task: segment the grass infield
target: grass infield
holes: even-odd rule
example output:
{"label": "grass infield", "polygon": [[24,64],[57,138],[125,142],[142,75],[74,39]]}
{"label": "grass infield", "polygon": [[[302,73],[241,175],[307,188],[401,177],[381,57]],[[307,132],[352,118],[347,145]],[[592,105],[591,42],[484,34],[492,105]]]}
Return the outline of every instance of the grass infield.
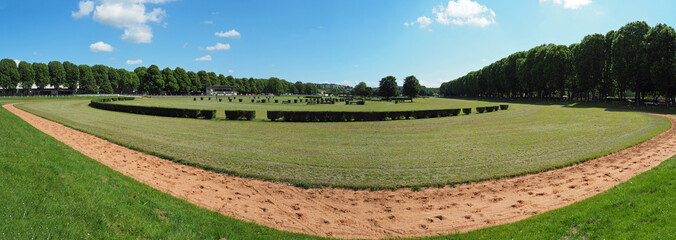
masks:
{"label": "grass infield", "polygon": [[[645,114],[596,108],[575,108],[558,105],[511,104],[508,111],[429,119],[374,122],[323,123],[300,123],[253,121],[201,120],[148,116],[99,110],[89,107],[86,99],[19,104],[19,108],[127,146],[180,162],[222,172],[243,176],[283,181],[306,187],[333,186],[374,189],[441,185],[535,172],[571,164],[619,150],[648,139],[669,128],[671,123],[663,118]],[[415,106],[419,109],[454,108],[495,105],[489,102],[432,98],[417,99],[412,103],[398,104],[383,102],[365,105],[375,109],[379,103],[382,109],[393,110]],[[226,104],[215,100],[194,101],[190,98],[154,98],[138,101],[159,107],[181,101],[188,106],[194,103],[206,108],[212,104]],[[278,104],[274,107],[294,109],[322,107],[332,109],[358,106],[354,105],[286,105]]]}

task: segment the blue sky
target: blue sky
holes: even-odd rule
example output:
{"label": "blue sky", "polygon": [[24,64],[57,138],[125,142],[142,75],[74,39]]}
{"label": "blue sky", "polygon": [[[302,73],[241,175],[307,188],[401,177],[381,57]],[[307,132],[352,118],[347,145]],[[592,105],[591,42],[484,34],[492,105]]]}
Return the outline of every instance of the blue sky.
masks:
{"label": "blue sky", "polygon": [[582,0],[530,0],[508,1],[459,0],[455,1],[392,0],[388,1],[372,0],[211,1],[207,0],[97,0],[91,1],[69,0],[50,1],[24,0],[20,1],[0,0],[0,58],[11,58],[30,62],[69,61],[79,64],[100,64],[132,70],[138,66],[181,67],[192,71],[204,70],[240,77],[268,78],[273,76],[292,81],[321,83],[325,82],[354,85],[362,80],[372,87],[383,77],[393,74],[401,85],[405,76],[414,75],[427,87],[437,87],[443,82],[457,78],[517,51],[525,50],[544,43],[567,44],[578,42],[586,35],[614,30],[631,21],[642,20],[652,26],[662,22],[676,28],[676,1]]}

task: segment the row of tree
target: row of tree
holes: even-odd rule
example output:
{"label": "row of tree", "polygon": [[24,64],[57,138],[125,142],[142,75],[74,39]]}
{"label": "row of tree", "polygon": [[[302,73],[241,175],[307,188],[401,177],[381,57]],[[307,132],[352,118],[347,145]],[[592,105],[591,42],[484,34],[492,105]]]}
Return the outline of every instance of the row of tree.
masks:
{"label": "row of tree", "polygon": [[284,93],[303,94],[314,94],[320,92],[315,84],[298,82],[294,83],[273,77],[268,79],[239,78],[203,71],[193,72],[177,67],[175,69],[165,68],[161,70],[155,64],[148,67],[138,67],[132,72],[122,69],[118,69],[102,65],[76,65],[68,61],[61,63],[57,61],[52,61],[47,64],[41,63],[29,63],[22,61],[17,65],[13,59],[1,59],[0,64],[0,87],[4,89],[10,94],[15,93],[20,86],[24,94],[29,94],[34,85],[39,91],[51,86],[56,90],[64,88],[78,93],[89,94],[130,93],[171,94],[187,94],[205,91],[206,86],[221,85],[235,86],[240,93],[251,93],[258,94],[265,93],[280,94]]}
{"label": "row of tree", "polygon": [[676,90],[676,33],[673,28],[664,24],[658,24],[652,28],[643,21],[629,23],[616,31],[611,31],[604,35],[600,34],[587,35],[581,42],[569,46],[552,44],[538,46],[527,51],[518,52],[462,77],[442,84],[440,91],[445,96],[485,97],[494,98],[562,98],[566,96],[571,100],[586,101],[603,100],[614,96],[624,99],[627,92],[633,92],[637,103],[652,95],[657,100],[661,95],[673,103]]}
{"label": "row of tree", "polygon": [[410,97],[427,96],[431,95],[434,91],[421,86],[417,78],[413,75],[405,78],[403,88],[400,93],[398,86],[396,82],[396,78],[392,76],[388,76],[381,79],[377,90],[371,89],[373,88],[367,86],[366,83],[362,82],[359,83],[352,89],[351,94],[357,96],[361,96],[365,97],[370,96],[377,95],[381,97],[388,98],[397,96],[402,95]]}

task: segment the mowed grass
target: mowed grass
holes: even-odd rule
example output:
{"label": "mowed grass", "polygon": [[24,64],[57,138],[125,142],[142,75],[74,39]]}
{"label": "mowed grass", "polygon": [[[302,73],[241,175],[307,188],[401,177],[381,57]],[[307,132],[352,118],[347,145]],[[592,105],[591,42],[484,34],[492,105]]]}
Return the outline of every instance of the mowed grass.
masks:
{"label": "mowed grass", "polygon": [[[117,172],[87,157],[41,132],[3,108],[0,108],[0,184],[0,239],[219,239],[225,237],[229,239],[299,239],[312,238],[305,235],[283,232],[230,218],[196,206],[149,187]],[[9,102],[0,100],[0,105]]]}
{"label": "mowed grass", "polygon": [[[302,186],[317,186],[328,185],[361,188],[395,188],[405,186],[438,185],[520,174],[569,164],[622,149],[655,136],[671,126],[668,120],[653,115],[622,111],[611,111],[599,108],[572,108],[559,105],[543,105],[511,104],[507,111],[442,118],[377,122],[301,123],[251,121],[203,120],[148,116],[108,111],[91,108],[86,100],[65,100],[24,104],[18,107],[33,113],[106,138],[110,140],[170,158],[220,171],[266,179],[286,181]],[[443,102],[449,106],[496,105],[486,102],[444,99],[434,99],[436,108]]]}
{"label": "mowed grass", "polygon": [[[321,104],[293,103],[294,100],[306,100],[301,96],[278,96],[273,99],[273,103],[251,103],[252,97],[244,96],[238,96],[231,102],[228,101],[228,97],[212,97],[210,101],[208,97],[191,97],[166,97],[138,98],[133,101],[128,101],[116,102],[116,104],[151,106],[177,108],[209,109],[217,111],[217,118],[225,118],[224,110],[252,110],[256,111],[256,120],[267,120],[267,110],[274,111],[393,111],[416,110],[448,109],[451,108],[472,108],[486,106],[494,106],[498,105],[497,103],[457,100],[450,103],[448,99],[436,98],[417,98],[412,102],[407,101],[399,103],[383,101],[367,101],[365,105],[360,105],[352,104],[348,105],[343,102],[337,102],[334,104]],[[288,104],[282,104],[281,102],[289,99],[292,103]],[[254,100],[266,99],[262,96],[261,99],[255,98]],[[279,100],[279,103],[274,103],[274,100]],[[243,102],[239,103],[239,99],[243,99]],[[223,99],[220,103],[218,99]]]}
{"label": "mowed grass", "polygon": [[[169,239],[295,239],[322,239],[317,237],[287,233],[233,219],[195,206],[148,187],[116,172],[62,144],[32,127],[4,109],[0,108],[0,168],[0,239],[86,239],[132,239],[136,238]],[[657,167],[631,179],[603,193],[566,207],[510,224],[492,227],[458,235],[447,235],[420,239],[670,239],[676,238],[676,194],[676,158],[670,158]],[[0,105],[9,102],[0,100]]]}

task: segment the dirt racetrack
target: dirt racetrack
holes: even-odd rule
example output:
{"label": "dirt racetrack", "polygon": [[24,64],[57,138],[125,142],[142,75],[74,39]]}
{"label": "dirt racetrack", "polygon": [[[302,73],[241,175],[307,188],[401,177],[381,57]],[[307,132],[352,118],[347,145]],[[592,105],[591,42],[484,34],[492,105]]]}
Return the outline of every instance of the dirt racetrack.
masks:
{"label": "dirt racetrack", "polygon": [[468,231],[489,226],[513,222],[579,201],[604,191],[638,174],[654,167],[664,160],[676,154],[676,131],[673,127],[676,117],[668,115],[660,115],[672,121],[672,128],[648,141],[615,153],[571,166],[545,172],[510,178],[458,185],[454,188],[426,188],[418,192],[413,192],[409,189],[374,191],[363,190],[357,191],[337,188],[305,189],[274,182],[230,176],[180,164],[120,146],[86,133],[75,130],[15,108],[12,103],[2,106],[45,133],[115,170],[157,189],[226,215],[278,229],[315,235],[345,238],[372,238],[425,236]]}

